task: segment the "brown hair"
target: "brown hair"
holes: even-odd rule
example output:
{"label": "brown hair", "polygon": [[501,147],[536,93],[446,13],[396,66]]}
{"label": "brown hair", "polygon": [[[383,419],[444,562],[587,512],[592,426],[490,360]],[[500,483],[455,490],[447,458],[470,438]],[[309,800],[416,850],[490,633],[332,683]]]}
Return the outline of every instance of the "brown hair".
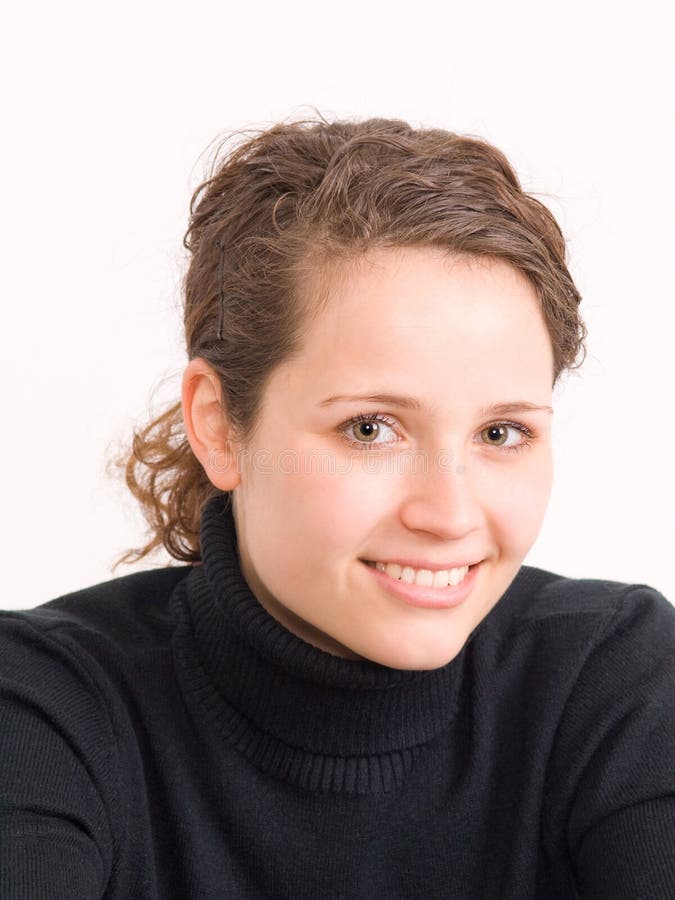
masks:
{"label": "brown hair", "polygon": [[[227,148],[236,131],[219,146],[210,175],[194,192],[184,244],[191,256],[184,282],[184,326],[188,358],[203,357],[219,374],[224,408],[244,446],[254,434],[266,382],[275,367],[301,350],[303,327],[321,304],[302,304],[301,277],[336,261],[347,261],[375,247],[434,246],[459,254],[504,259],[526,275],[536,290],[553,347],[555,384],[562,372],[582,365],[587,333],[579,312],[580,296],[567,269],[565,240],[552,214],[538,199],[522,191],[518,178],[502,152],[482,139],[437,129],[415,129],[402,120],[329,121],[319,118],[277,124]],[[137,561],[162,545],[173,558],[193,563],[200,561],[199,526],[203,506],[218,491],[191,450],[184,429],[180,401],[133,435],[131,449],[116,460],[149,525],[151,538],[144,547],[126,552],[116,563]]]}

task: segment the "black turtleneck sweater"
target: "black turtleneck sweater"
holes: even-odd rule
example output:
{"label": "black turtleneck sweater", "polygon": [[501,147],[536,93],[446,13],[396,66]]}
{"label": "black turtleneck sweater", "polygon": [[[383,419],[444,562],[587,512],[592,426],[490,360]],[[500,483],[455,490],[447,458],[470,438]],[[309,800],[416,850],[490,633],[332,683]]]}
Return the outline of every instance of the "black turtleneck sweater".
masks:
{"label": "black turtleneck sweater", "polygon": [[239,570],[233,515],[218,496],[205,508],[201,533],[203,565],[159,569],[128,575],[59,598],[34,609],[0,613],[0,897],[4,900],[259,900],[468,900],[675,899],[675,609],[651,586],[568,578],[526,565],[452,662],[439,669],[413,672],[333,656],[295,637],[258,603]]}

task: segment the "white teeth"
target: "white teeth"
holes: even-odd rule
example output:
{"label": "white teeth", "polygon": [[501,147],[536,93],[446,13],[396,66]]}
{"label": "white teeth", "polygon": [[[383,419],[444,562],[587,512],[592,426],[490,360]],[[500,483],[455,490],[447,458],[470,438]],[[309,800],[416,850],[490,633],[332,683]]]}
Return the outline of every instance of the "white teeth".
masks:
{"label": "white teeth", "polygon": [[[448,575],[447,571],[436,571],[433,576],[433,587],[438,588],[446,587],[448,584]],[[451,584],[454,582],[450,582]]]}
{"label": "white teeth", "polygon": [[377,569],[392,577],[407,583],[436,588],[442,588],[459,584],[470,570],[468,566],[433,572],[426,569],[416,570],[408,566],[402,567],[396,563],[385,564],[377,561],[375,565]]}

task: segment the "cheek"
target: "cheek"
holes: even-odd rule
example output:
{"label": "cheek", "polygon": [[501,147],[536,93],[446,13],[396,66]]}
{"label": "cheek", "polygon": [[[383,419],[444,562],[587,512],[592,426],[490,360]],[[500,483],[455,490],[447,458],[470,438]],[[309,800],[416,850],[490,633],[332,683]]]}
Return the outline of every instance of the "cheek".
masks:
{"label": "cheek", "polygon": [[267,589],[286,606],[311,621],[311,613],[306,604],[314,601],[317,593],[329,589],[337,592],[349,590],[346,579],[352,578],[353,562],[379,519],[377,508],[363,501],[367,494],[361,480],[349,474],[329,474],[324,473],[275,475],[257,495],[255,522],[251,527],[252,558]]}
{"label": "cheek", "polygon": [[542,458],[535,465],[531,465],[519,471],[514,467],[508,477],[493,480],[491,488],[485,496],[485,503],[494,527],[498,531],[502,544],[519,555],[527,552],[540,532],[550,496],[552,483],[552,467],[550,459]]}
{"label": "cheek", "polygon": [[308,539],[313,542],[325,542],[339,554],[341,550],[351,555],[363,536],[367,535],[382,517],[383,511],[381,492],[375,478],[359,471],[359,467],[342,462],[342,468],[337,471],[325,470],[296,478],[292,484],[286,485],[289,503],[296,497],[300,497],[304,516],[308,525]]}
{"label": "cheek", "polygon": [[378,482],[373,475],[363,471],[356,461],[346,460],[336,455],[294,452],[279,457],[275,465],[270,465],[265,472],[250,473],[243,499],[252,531],[268,548],[268,560],[272,559],[287,572],[292,566],[291,559],[299,547],[303,561],[302,570],[309,575],[320,565],[320,560],[350,557],[381,518],[383,509]]}

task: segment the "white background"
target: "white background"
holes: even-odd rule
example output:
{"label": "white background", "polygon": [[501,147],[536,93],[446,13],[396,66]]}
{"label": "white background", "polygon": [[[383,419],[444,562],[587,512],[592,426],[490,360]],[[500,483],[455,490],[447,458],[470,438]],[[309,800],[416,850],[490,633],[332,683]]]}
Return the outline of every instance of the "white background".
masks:
{"label": "white background", "polygon": [[[287,4],[120,1],[107,6],[78,0],[28,2],[5,16],[0,59],[2,86],[2,399],[2,544],[6,551],[1,608],[27,607],[108,578],[114,557],[143,539],[143,522],[132,498],[103,472],[110,450],[144,420],[154,387],[156,404],[177,398],[185,358],[180,335],[180,284],[185,258],[181,245],[190,194],[204,176],[205,149],[222,133],[310,113],[313,105],[326,117],[388,116],[486,137],[507,153],[525,186],[551,207],[569,241],[571,271],[584,298],[582,309],[589,331],[587,363],[554,397],[556,482],[542,534],[525,562],[567,575],[649,583],[674,601],[675,437],[673,418],[675,135],[673,108],[674,67],[665,4],[547,4],[536,2],[461,4],[418,2],[396,9],[388,3]],[[137,567],[168,563],[166,556]]]}

